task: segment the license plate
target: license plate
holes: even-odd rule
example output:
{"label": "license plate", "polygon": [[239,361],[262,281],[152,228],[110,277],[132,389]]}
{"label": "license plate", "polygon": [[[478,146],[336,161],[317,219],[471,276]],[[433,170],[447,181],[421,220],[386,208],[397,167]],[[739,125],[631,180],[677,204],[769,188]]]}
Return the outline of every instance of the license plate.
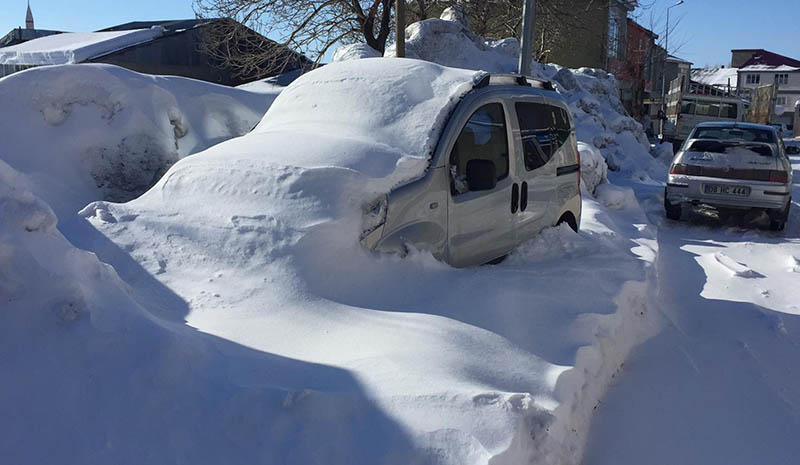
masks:
{"label": "license plate", "polygon": [[709,194],[716,194],[736,196],[749,196],[750,192],[750,188],[746,186],[732,186],[726,185],[706,184],[702,187],[704,187],[704,193]]}

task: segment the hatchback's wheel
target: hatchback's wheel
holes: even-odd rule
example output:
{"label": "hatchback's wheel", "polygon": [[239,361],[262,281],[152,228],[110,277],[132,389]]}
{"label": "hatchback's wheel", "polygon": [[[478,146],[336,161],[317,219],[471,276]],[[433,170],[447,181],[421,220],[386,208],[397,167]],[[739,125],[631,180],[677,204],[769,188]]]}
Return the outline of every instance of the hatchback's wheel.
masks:
{"label": "hatchback's wheel", "polygon": [[791,199],[784,209],[774,210],[769,211],[770,223],[769,229],[775,231],[780,231],[784,229],[789,216],[789,212],[791,205]]}
{"label": "hatchback's wheel", "polygon": [[669,201],[665,195],[664,201],[664,205],[666,214],[666,217],[672,220],[680,220],[681,214],[681,204],[673,204]]}

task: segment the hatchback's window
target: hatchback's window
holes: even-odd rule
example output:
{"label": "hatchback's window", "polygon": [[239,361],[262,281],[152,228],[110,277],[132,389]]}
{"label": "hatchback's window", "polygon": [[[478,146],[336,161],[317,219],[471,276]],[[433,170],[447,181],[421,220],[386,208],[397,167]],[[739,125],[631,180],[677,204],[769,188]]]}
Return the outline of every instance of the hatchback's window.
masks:
{"label": "hatchback's window", "polygon": [[687,150],[691,152],[702,152],[723,153],[735,156],[743,156],[748,155],[747,151],[753,152],[763,156],[774,156],[773,151],[770,145],[759,143],[740,142],[731,140],[726,141],[718,140],[695,140]]}
{"label": "hatchback's window", "polygon": [[500,180],[508,176],[509,171],[507,131],[503,106],[499,103],[489,103],[475,111],[463,128],[451,152],[450,159],[451,175],[452,179],[451,188],[453,194],[465,193],[470,189],[466,182],[466,166],[469,161],[476,159],[492,161],[495,166],[496,180]]}
{"label": "hatchback's window", "polygon": [[752,142],[775,143],[775,139],[771,130],[755,128],[733,127],[715,127],[700,127],[696,128],[694,133],[690,138],[695,139],[736,140]]}
{"label": "hatchback's window", "polygon": [[544,166],[568,139],[570,135],[570,126],[568,114],[564,109],[556,106],[540,103],[517,102],[515,106],[520,129],[526,169],[530,171]]}

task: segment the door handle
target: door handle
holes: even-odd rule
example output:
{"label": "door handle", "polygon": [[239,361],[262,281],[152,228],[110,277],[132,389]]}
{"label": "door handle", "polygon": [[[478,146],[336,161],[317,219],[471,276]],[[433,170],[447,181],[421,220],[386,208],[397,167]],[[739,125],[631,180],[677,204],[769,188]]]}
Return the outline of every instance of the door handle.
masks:
{"label": "door handle", "polygon": [[525,211],[527,207],[528,201],[528,187],[527,182],[523,182],[521,185],[520,204],[520,211]]}
{"label": "door handle", "polygon": [[511,206],[511,213],[513,214],[517,212],[519,203],[519,186],[516,182],[512,185]]}

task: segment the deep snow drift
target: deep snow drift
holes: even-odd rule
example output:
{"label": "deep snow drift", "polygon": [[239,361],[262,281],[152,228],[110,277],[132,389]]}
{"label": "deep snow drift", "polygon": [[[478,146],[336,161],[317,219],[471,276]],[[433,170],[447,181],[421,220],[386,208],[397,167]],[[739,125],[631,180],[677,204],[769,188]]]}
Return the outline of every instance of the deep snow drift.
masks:
{"label": "deep snow drift", "polygon": [[61,218],[74,214],[89,202],[100,199],[124,201],[138,196],[155,183],[171,164],[179,159],[227,139],[244,134],[257,123],[277,93],[258,94],[179,77],[158,77],[136,73],[116,66],[82,64],[34,68],[0,79],[0,141],[0,157],[32,181],[35,193],[46,201]]}
{"label": "deep snow drift", "polygon": [[[369,254],[358,245],[363,202],[422,174],[447,112],[482,74],[410,60],[376,59],[333,64],[305,75],[282,92],[255,131],[176,162],[148,193],[126,204],[95,202],[59,228],[73,242],[114,267],[102,276],[62,266],[61,255],[95,259],[68,246],[50,226],[47,241],[57,241],[48,260],[5,255],[0,262],[4,275],[28,262],[36,264],[13,295],[13,310],[2,314],[4,328],[24,328],[5,339],[15,350],[3,367],[15,380],[3,409],[21,433],[3,438],[2,455],[25,461],[146,460],[183,460],[198,463],[257,460],[267,463],[431,463],[454,464],[578,462],[592,409],[608,380],[649,324],[647,287],[637,282],[650,273],[654,238],[643,217],[630,192],[608,184],[597,185],[599,203],[586,197],[581,235],[557,227],[521,248],[502,265],[457,271],[420,252],[404,258]],[[5,233],[14,250],[34,250],[46,241],[38,232],[11,226]],[[38,291],[37,276],[51,275],[80,292],[73,298]],[[42,433],[54,446],[43,450],[23,440],[42,423],[55,426]],[[70,314],[81,308],[68,326],[52,320],[53,312]],[[50,379],[72,386],[48,398]],[[49,363],[40,362],[45,347],[58,356]],[[43,369],[22,376],[33,363]],[[131,444],[147,443],[149,448],[132,450]],[[82,423],[82,428],[57,427]]]}

